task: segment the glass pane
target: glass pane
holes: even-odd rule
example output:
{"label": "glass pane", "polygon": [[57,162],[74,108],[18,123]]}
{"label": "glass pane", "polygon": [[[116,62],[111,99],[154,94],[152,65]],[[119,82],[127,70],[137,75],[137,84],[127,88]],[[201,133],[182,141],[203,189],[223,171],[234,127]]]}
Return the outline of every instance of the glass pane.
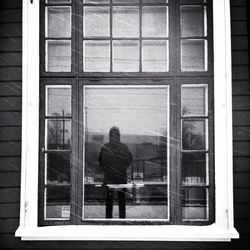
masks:
{"label": "glass pane", "polygon": [[83,26],[84,29],[83,33],[84,37],[108,36],[110,36],[110,14],[109,7],[84,7],[84,11],[83,18],[84,21]]}
{"label": "glass pane", "polygon": [[168,3],[168,0],[142,0],[143,5],[144,4],[148,3],[153,4],[163,4]]}
{"label": "glass pane", "polygon": [[142,36],[145,37],[167,37],[168,35],[168,7],[158,6],[160,7],[148,6],[146,7],[142,7]]}
{"label": "glass pane", "polygon": [[181,7],[181,35],[182,37],[193,36],[206,36],[206,23],[205,19],[206,17],[205,13],[206,9],[203,8],[205,7],[199,6],[185,6]]}
{"label": "glass pane", "polygon": [[45,215],[45,219],[69,219],[70,217],[70,187],[66,186],[54,186],[45,188],[45,209],[44,207]]}
{"label": "glass pane", "polygon": [[207,133],[207,120],[183,120],[182,123],[182,149],[185,150],[206,150],[207,148],[207,139],[206,141]]}
{"label": "glass pane", "polygon": [[205,188],[185,188],[184,190],[183,188],[182,209],[182,216],[183,220],[207,220],[208,218],[208,205],[207,194],[208,190]]}
{"label": "glass pane", "polygon": [[46,128],[47,142],[47,149],[52,150],[61,150],[70,149],[71,145],[71,120],[63,119],[49,119],[51,120],[46,120],[46,124],[47,124]]}
{"label": "glass pane", "polygon": [[181,0],[181,2],[180,0],[181,4],[200,4],[207,3],[207,0]]}
{"label": "glass pane", "polygon": [[139,70],[139,42],[137,41],[113,41],[113,71],[116,72],[138,72]]}
{"label": "glass pane", "polygon": [[[117,206],[114,206],[113,217],[124,217],[123,212],[126,210],[126,218],[154,219],[159,218],[167,219],[168,175],[168,91],[167,87],[111,87],[104,87],[98,86],[98,88],[85,87],[85,119],[86,123],[85,140],[85,164],[84,177],[86,186],[85,193],[85,201],[84,210],[85,218],[105,218],[106,216],[110,218],[111,208],[110,202],[114,201],[115,205],[118,203],[124,208],[119,216]],[[106,184],[106,191],[101,184]],[[106,203],[108,207],[107,214],[105,209]],[[110,195],[105,197],[105,192]],[[127,202],[126,208],[124,207]]]}
{"label": "glass pane", "polygon": [[69,184],[70,182],[70,153],[66,152],[62,153],[52,153],[50,152],[45,155],[46,156],[45,161],[46,159],[45,167],[46,165],[46,172],[45,176],[46,180],[46,184]]}
{"label": "glass pane", "polygon": [[70,72],[71,70],[71,41],[46,41],[46,71],[49,72]]}
{"label": "glass pane", "polygon": [[71,0],[46,0],[46,4],[67,4],[71,3]]}
{"label": "glass pane", "polygon": [[125,4],[132,4],[139,3],[139,0],[113,0],[113,3],[118,4],[122,3]]}
{"label": "glass pane", "polygon": [[168,71],[168,41],[143,41],[142,44],[142,71],[147,72],[164,72]]}
{"label": "glass pane", "polygon": [[139,7],[129,7],[123,6],[125,7],[114,7],[113,10],[113,36],[116,37],[139,37]]}
{"label": "glass pane", "polygon": [[46,105],[46,116],[71,116],[71,88],[69,87],[65,88],[52,86],[46,86],[46,98],[47,96]]}
{"label": "glass pane", "polygon": [[207,71],[207,41],[205,40],[182,40],[181,43],[181,70],[184,71]]}
{"label": "glass pane", "polygon": [[83,3],[88,4],[103,4],[108,3],[111,1],[109,0],[83,0]]}
{"label": "glass pane", "polygon": [[206,184],[207,166],[207,154],[195,153],[196,154],[184,153],[182,155],[182,185],[204,185]]}
{"label": "glass pane", "polygon": [[83,43],[84,49],[84,72],[109,72],[110,70],[110,42],[108,41],[84,41],[84,45]]}
{"label": "glass pane", "polygon": [[63,38],[67,37],[71,37],[71,7],[46,7],[46,15],[47,19],[46,32],[46,37],[55,38],[59,38],[63,37]]}
{"label": "glass pane", "polygon": [[193,116],[203,116],[207,115],[207,85],[203,86],[200,85],[196,86],[182,86],[181,95],[182,115],[184,116],[188,116],[192,115]]}

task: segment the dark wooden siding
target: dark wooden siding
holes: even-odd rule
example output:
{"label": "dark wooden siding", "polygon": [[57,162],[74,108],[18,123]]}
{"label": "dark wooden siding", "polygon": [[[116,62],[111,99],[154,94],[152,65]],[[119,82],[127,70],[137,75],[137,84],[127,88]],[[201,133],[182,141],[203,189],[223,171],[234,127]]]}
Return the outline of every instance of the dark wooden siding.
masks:
{"label": "dark wooden siding", "polygon": [[21,36],[22,32],[21,25],[22,12],[21,7],[21,0],[0,0],[0,248],[8,247],[23,248],[36,248],[40,247],[53,248],[69,248],[73,247],[78,248],[92,249],[96,248],[117,249],[127,248],[142,249],[230,249],[245,249],[250,237],[250,232],[249,228],[250,222],[250,97],[249,66],[247,17],[246,0],[231,0],[232,34],[233,76],[233,114],[234,124],[233,128],[234,136],[234,186],[235,208],[235,224],[241,235],[241,240],[235,240],[231,243],[204,243],[149,242],[145,243],[139,242],[38,242],[23,242],[18,238],[14,238],[14,233],[18,226],[19,222],[20,166],[21,140],[21,89],[22,82],[21,75],[22,71],[21,64],[21,49],[22,41]]}

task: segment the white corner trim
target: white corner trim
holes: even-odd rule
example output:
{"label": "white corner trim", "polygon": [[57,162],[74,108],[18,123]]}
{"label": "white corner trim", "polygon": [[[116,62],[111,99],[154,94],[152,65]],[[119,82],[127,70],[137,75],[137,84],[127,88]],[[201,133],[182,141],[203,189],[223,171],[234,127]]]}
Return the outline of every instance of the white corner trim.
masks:
{"label": "white corner trim", "polygon": [[15,234],[16,237],[20,237],[24,240],[141,240],[146,241],[150,240],[171,241],[228,241],[233,238],[239,238],[238,232],[234,229],[233,218],[233,180],[232,157],[232,113],[231,72],[231,48],[230,25],[230,0],[213,0],[214,28],[214,69],[215,79],[214,81],[215,113],[215,201],[216,199],[215,224],[208,226],[177,226],[169,225],[139,226],[133,225],[113,226],[83,225],[38,227],[38,188],[39,136],[39,6],[40,0],[34,0],[32,5],[30,0],[23,0],[23,84],[22,129],[22,159],[21,182],[20,224]]}

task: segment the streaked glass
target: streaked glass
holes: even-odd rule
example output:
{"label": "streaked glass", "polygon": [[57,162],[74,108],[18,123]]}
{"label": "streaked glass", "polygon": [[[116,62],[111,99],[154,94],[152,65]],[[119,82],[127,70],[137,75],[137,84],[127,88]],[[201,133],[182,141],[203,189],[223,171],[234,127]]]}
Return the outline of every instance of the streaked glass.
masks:
{"label": "streaked glass", "polygon": [[139,42],[137,41],[129,41],[125,40],[127,41],[113,41],[113,71],[116,72],[138,72],[139,70]]}
{"label": "streaked glass", "polygon": [[46,42],[46,56],[45,54],[46,63],[45,68],[46,72],[71,72],[71,41],[65,41],[60,40],[60,41],[53,40],[49,40],[47,41]]}
{"label": "streaked glass", "polygon": [[51,186],[46,188],[45,189],[44,195],[45,203],[45,209],[44,207],[45,215],[44,213],[45,220],[48,219],[62,219],[66,220],[70,218],[70,187],[68,186]]}
{"label": "streaked glass", "polygon": [[207,3],[207,0],[181,0],[180,3],[183,4],[200,4]]}
{"label": "streaked glass", "polygon": [[182,167],[182,185],[204,185],[206,184],[207,176],[207,163],[208,165],[207,158],[207,154],[203,153],[182,153],[182,157],[181,161]]}
{"label": "streaked glass", "polygon": [[64,87],[66,88],[51,86],[53,87],[47,86],[46,87],[46,99],[47,97],[46,104],[46,116],[71,116],[71,88],[69,87]]}
{"label": "streaked glass", "polygon": [[164,4],[168,3],[168,0],[142,0],[142,4]]}
{"label": "streaked glass", "polygon": [[46,37],[53,38],[67,38],[71,37],[71,7],[46,7],[46,15],[47,19],[45,29]]}
{"label": "streaked glass", "polygon": [[47,127],[46,125],[47,142],[47,149],[52,150],[63,150],[70,149],[71,147],[71,120],[63,119],[50,119],[46,121]]}
{"label": "streaked glass", "polygon": [[158,6],[146,6],[142,7],[142,36],[145,37],[167,37],[168,35],[168,7]]}
{"label": "streaked glass", "polygon": [[207,120],[203,119],[205,120],[182,120],[182,149],[185,150],[206,150],[207,148]]}
{"label": "streaked glass", "polygon": [[[127,183],[124,188],[120,184],[114,185],[110,184],[108,187],[115,191],[123,188],[126,195],[126,218],[137,219],[168,219],[168,213],[168,118],[168,111],[169,107],[168,90],[167,86],[156,87],[122,86],[104,86],[89,87],[84,88],[84,98],[85,102],[84,109],[84,115],[86,123],[85,129],[84,176],[85,189],[84,197],[83,218],[105,218],[105,189],[103,185],[104,177],[104,172],[99,163],[99,157],[101,149],[105,143],[109,142],[109,131],[111,127],[115,125],[119,127],[121,135],[121,142],[127,145],[133,156],[133,162],[127,169]],[[117,204],[117,197],[115,193],[113,211],[113,218],[118,218],[119,214]]]}
{"label": "streaked glass", "polygon": [[98,6],[92,7],[84,7],[83,20],[84,20],[83,25],[83,33],[84,37],[100,37],[106,36],[104,37],[110,36],[110,8],[108,7],[96,7]]}
{"label": "streaked glass", "polygon": [[70,182],[70,153],[68,152],[61,153],[55,152],[50,152],[45,155],[46,163],[45,162],[46,170],[46,177],[45,175],[46,180],[46,184],[69,184]]}
{"label": "streaked glass", "polygon": [[46,0],[46,4],[67,4],[71,3],[71,0]]}
{"label": "streaked glass", "polygon": [[205,188],[184,188],[182,191],[182,219],[185,220],[207,220],[208,218],[208,205],[207,194],[208,190]]}
{"label": "streaked glass", "polygon": [[139,3],[139,0],[113,0],[113,3],[116,4],[132,4]]}
{"label": "streaked glass", "polygon": [[139,7],[125,6],[121,6],[117,7],[113,7],[113,37],[139,37]]}
{"label": "streaked glass", "polygon": [[83,46],[84,53],[83,58],[84,56],[84,62],[83,64],[84,68],[84,72],[109,72],[110,70],[110,42],[108,41],[84,41]]}
{"label": "streaked glass", "polygon": [[110,0],[83,0],[83,3],[86,4],[103,4],[110,3]]}
{"label": "streaked glass", "polygon": [[184,85],[186,86],[182,86],[181,93],[181,100],[182,116],[206,116],[208,111],[207,104],[208,99],[207,95],[208,95],[207,85],[202,85],[192,86]]}
{"label": "streaked glass", "polygon": [[207,54],[207,40],[191,39],[189,40],[182,40],[181,43],[181,70],[184,71],[207,71],[207,64],[208,66],[207,59],[208,61]]}
{"label": "streaked glass", "polygon": [[201,6],[182,6],[181,9],[181,36],[183,37],[206,36],[206,12],[206,8]]}
{"label": "streaked glass", "polygon": [[146,40],[148,41],[142,41],[142,71],[147,72],[167,72],[169,67],[169,64],[168,41],[161,41],[157,40],[151,41]]}

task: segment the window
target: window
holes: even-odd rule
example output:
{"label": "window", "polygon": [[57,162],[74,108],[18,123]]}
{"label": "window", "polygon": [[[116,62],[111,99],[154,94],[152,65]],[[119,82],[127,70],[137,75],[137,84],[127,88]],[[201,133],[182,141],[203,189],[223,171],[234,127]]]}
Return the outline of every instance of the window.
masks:
{"label": "window", "polygon": [[[223,83],[220,90],[228,96],[228,79],[216,69],[219,59],[227,57],[230,46],[226,46],[226,50],[218,51],[218,37],[226,42],[228,37],[226,26],[212,29],[212,1],[152,1],[148,0],[58,1],[46,1],[40,4],[40,34],[34,33],[31,48],[26,47],[28,68],[34,63],[33,72],[26,71],[24,77],[31,75],[24,89],[24,126],[23,156],[21,222],[16,234],[25,239],[60,239],[60,235],[70,239],[74,230],[74,239],[105,239],[101,232],[114,232],[112,239],[142,239],[147,235],[151,239],[171,240],[175,239],[194,240],[227,240],[238,236],[232,224],[232,197],[229,193],[232,187],[230,152],[228,125],[221,118],[223,102],[218,96],[218,79]],[[121,141],[119,150],[131,155],[126,164],[126,170],[121,176],[127,176],[125,181],[105,182],[105,151],[111,148],[107,141],[112,139],[112,129],[116,130],[116,139],[120,136]],[[39,11],[39,3],[25,3],[24,16],[30,18]],[[228,11],[222,3],[213,7],[214,22],[219,17],[217,9],[224,13],[227,21]],[[24,30],[25,34],[36,28],[37,23],[31,24],[27,22]],[[108,207],[112,202],[119,204],[119,213],[114,205],[112,217],[106,215],[113,209]],[[40,75],[37,61],[38,41],[40,42]],[[226,118],[230,120],[230,103],[226,103]],[[138,224],[119,228],[116,233],[117,224]],[[34,179],[40,189],[28,190],[34,183]],[[231,68],[223,60],[224,72]],[[116,164],[123,165],[125,160],[120,157]],[[110,153],[106,160],[112,165]],[[218,140],[219,131],[225,138]],[[176,230],[180,230],[181,236],[176,237]],[[226,172],[229,181],[223,180]],[[218,155],[218,148],[225,146]],[[31,78],[36,84],[31,86]],[[39,203],[35,203],[39,193]],[[159,227],[151,224],[164,224]],[[214,189],[219,184],[221,189]],[[64,227],[65,223],[73,226]],[[140,234],[142,227],[144,236]],[[213,46],[215,57],[213,61]],[[40,94],[40,104],[37,98]],[[77,231],[75,225],[80,225]],[[31,124],[30,117],[34,118]]]}

